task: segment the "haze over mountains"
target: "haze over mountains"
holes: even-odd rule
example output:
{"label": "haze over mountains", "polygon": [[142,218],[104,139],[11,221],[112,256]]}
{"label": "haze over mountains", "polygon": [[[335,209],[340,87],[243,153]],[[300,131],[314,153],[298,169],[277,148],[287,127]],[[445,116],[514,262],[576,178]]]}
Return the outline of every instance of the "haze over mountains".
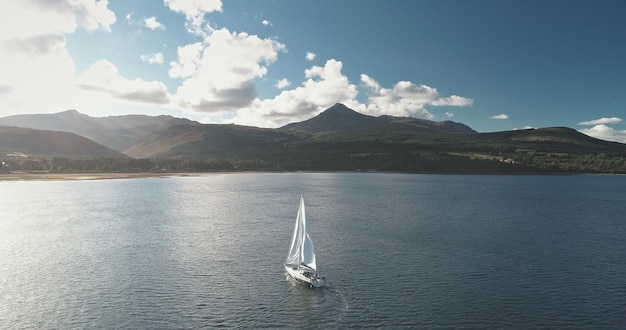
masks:
{"label": "haze over mountains", "polygon": [[[51,131],[69,132],[85,137],[95,142],[133,157],[153,157],[159,155],[159,152],[141,151],[142,146],[151,145],[150,149],[154,149],[154,136],[146,141],[142,141],[152,133],[170,136],[179,143],[160,141],[165,145],[158,147],[162,149],[168,145],[184,143],[194,140],[194,132],[205,131],[212,135],[219,134],[236,135],[240,132],[261,132],[268,135],[280,131],[313,133],[364,130],[399,131],[408,131],[429,130],[441,132],[469,134],[478,133],[465,125],[450,121],[436,122],[417,118],[385,116],[375,117],[361,114],[341,104],[337,104],[317,116],[302,122],[292,123],[276,129],[270,129],[233,125],[205,125],[186,119],[162,115],[158,116],[133,115],[102,117],[91,117],[74,110],[69,110],[52,114],[39,114],[17,115],[0,118],[0,126],[9,126]],[[227,141],[226,136],[218,137],[213,137],[220,140],[224,147],[243,147],[242,143],[233,146]],[[161,153],[163,157],[185,157],[184,153],[178,155],[174,152]],[[252,141],[260,134],[254,134],[254,138],[250,139],[248,146],[252,147],[257,144]],[[172,126],[182,126],[169,130]],[[36,151],[33,155],[40,155]],[[100,152],[93,155],[99,156]]]}
{"label": "haze over mountains", "polygon": [[[471,172],[492,168],[496,171],[531,171],[539,169],[594,171],[602,166],[626,172],[626,145],[593,138],[566,127],[558,127],[486,133],[479,133],[464,124],[449,121],[437,122],[413,118],[386,116],[374,117],[361,114],[341,104],[336,104],[313,118],[273,129],[235,125],[202,124],[185,119],[162,116],[155,117],[140,115],[93,118],[73,110],[52,114],[23,115],[0,118],[0,155],[17,152],[27,155],[45,157],[131,157],[139,159],[175,159],[200,161],[235,169],[270,170],[353,170],[444,171],[461,172],[467,169]],[[610,160],[609,165],[599,165],[607,154]],[[593,163],[589,169],[585,163]]]}
{"label": "haze over mountains", "polygon": [[83,136],[105,146],[121,152],[138,142],[154,131],[174,125],[197,123],[189,120],[162,115],[156,117],[141,115],[112,116],[99,118],[86,115],[74,110],[69,110],[52,114],[35,114],[8,116],[0,119],[0,125],[55,131],[70,132]]}
{"label": "haze over mountains", "polygon": [[73,133],[57,131],[43,130],[39,130],[27,128],[0,126],[0,156],[18,156],[25,157],[30,155],[34,155],[42,157],[79,157],[83,158],[88,157],[123,158],[128,157],[122,153],[97,143],[82,136]]}

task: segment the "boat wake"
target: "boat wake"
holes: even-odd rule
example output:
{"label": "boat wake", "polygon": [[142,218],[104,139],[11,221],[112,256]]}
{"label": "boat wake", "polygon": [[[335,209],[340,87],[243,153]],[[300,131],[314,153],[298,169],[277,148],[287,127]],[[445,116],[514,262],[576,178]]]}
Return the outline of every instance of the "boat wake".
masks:
{"label": "boat wake", "polygon": [[314,311],[323,311],[325,320],[332,320],[334,326],[346,321],[347,316],[351,311],[353,303],[353,299],[346,290],[334,286],[328,281],[324,286],[315,288],[303,285],[295,280],[285,273],[286,280],[289,284],[290,290],[293,298],[299,302],[299,307],[309,312]]}
{"label": "boat wake", "polygon": [[324,289],[324,290],[328,291],[328,294],[334,296],[335,300],[336,310],[339,312],[336,321],[341,322],[351,309],[351,299],[345,290],[336,288],[328,284]]}

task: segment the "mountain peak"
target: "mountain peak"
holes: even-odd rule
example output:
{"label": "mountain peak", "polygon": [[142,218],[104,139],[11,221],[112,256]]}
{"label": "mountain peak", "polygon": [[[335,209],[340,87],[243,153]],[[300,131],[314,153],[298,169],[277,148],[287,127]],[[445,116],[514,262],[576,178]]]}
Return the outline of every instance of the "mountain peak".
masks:
{"label": "mountain peak", "polygon": [[324,111],[325,112],[357,112],[352,109],[348,108],[348,107],[341,103],[335,103],[334,105]]}
{"label": "mountain peak", "polygon": [[336,104],[325,110],[317,116],[322,118],[327,117],[332,117],[337,120],[354,120],[355,118],[372,117],[360,113],[340,103],[336,103]]}
{"label": "mountain peak", "polygon": [[316,116],[303,122],[288,124],[281,129],[296,130],[307,132],[346,131],[361,130],[378,130],[401,131],[413,131],[423,129],[452,133],[478,133],[464,125],[448,121],[442,122],[434,122],[429,120],[410,117],[397,117],[385,115],[377,117],[362,114],[340,103],[337,103]]}
{"label": "mountain peak", "polygon": [[49,114],[49,116],[54,117],[54,116],[63,117],[89,117],[86,115],[81,113],[75,109],[70,109],[54,114]]}
{"label": "mountain peak", "polygon": [[337,103],[316,116],[305,121],[297,123],[292,123],[282,127],[282,129],[299,130],[309,132],[316,132],[359,129],[371,127],[377,121],[375,117],[362,114],[340,103]]}

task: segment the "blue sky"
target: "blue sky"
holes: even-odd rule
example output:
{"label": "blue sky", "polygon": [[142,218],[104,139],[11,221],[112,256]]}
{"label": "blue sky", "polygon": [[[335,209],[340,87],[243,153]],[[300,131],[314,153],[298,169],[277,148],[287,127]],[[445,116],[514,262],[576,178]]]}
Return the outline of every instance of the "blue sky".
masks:
{"label": "blue sky", "polygon": [[128,114],[169,115],[211,123],[234,123],[264,127],[275,127],[312,117],[338,101],[362,113],[376,116],[385,114],[462,122],[481,132],[537,127],[568,126],[595,137],[626,143],[626,2],[621,0],[587,1],[505,1],[487,0],[399,1],[340,0],[295,1],[289,0],[108,0],[21,0],[0,3],[0,116],[24,113],[49,113],[72,109],[97,117]]}

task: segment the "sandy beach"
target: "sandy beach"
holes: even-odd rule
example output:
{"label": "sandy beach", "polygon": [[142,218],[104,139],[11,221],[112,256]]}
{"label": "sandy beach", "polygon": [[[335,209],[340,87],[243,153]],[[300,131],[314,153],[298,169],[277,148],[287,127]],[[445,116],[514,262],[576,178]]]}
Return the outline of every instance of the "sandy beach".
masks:
{"label": "sandy beach", "polygon": [[0,173],[0,181],[18,181],[35,180],[39,181],[62,180],[91,180],[114,179],[142,178],[153,177],[187,176],[196,175],[192,173],[163,173],[147,172],[125,173],[58,173],[36,172],[14,172],[12,173]]}

